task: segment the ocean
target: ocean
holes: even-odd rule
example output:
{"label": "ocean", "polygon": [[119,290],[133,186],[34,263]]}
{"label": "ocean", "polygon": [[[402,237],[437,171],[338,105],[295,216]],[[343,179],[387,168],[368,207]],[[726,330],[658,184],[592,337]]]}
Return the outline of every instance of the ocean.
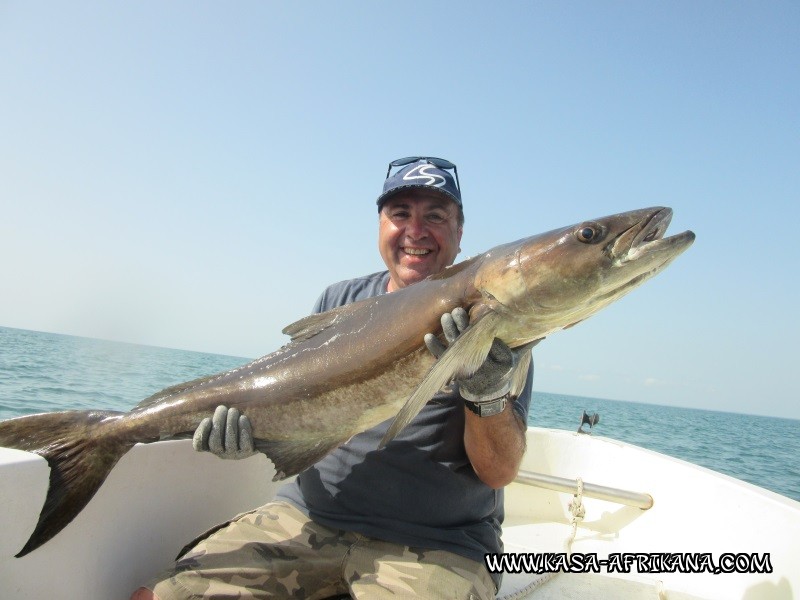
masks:
{"label": "ocean", "polygon": [[[75,409],[129,410],[143,399],[165,387],[239,366],[250,359],[0,327],[0,420],[41,412]],[[584,410],[601,416],[592,434],[620,440],[685,460],[746,481],[800,501],[800,420],[786,419],[535,392],[530,412],[529,425],[576,430]]]}

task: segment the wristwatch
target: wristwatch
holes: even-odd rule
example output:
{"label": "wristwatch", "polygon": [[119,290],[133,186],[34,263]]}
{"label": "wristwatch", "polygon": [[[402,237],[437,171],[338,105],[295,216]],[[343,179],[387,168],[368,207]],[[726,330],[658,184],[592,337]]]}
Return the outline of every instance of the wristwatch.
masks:
{"label": "wristwatch", "polygon": [[486,417],[496,415],[502,413],[507,403],[508,395],[505,395],[499,398],[485,402],[476,403],[468,400],[464,400],[465,406],[472,412],[480,417]]}

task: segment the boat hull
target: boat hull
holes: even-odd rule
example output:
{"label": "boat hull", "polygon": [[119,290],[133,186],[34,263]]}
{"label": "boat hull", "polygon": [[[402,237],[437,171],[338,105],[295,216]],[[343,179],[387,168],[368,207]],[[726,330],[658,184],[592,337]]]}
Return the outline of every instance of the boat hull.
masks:
{"label": "boat hull", "polygon": [[[744,599],[800,597],[800,503],[711,470],[618,441],[557,430],[530,428],[523,470],[651,495],[654,506],[646,510],[584,496],[585,515],[578,526],[570,551],[602,560],[615,553],[705,553],[717,560],[725,553],[768,554],[773,573],[751,574],[682,573],[560,574],[539,586],[533,598],[557,598],[580,591],[584,597],[656,597],[661,590],[670,598]],[[141,583],[171,563],[180,548],[203,531],[235,514],[267,502],[281,485],[271,481],[274,470],[264,455],[241,461],[226,461],[192,451],[190,440],[136,446],[122,460],[87,508],[63,531],[45,545],[23,558],[14,558],[35,526],[48,483],[48,466],[39,456],[0,448],[0,532],[0,596],[32,600],[44,597],[124,599]],[[562,553],[572,530],[569,505],[574,495],[514,482],[507,488],[504,539],[507,553]],[[535,582],[536,575],[507,574],[500,597]]]}

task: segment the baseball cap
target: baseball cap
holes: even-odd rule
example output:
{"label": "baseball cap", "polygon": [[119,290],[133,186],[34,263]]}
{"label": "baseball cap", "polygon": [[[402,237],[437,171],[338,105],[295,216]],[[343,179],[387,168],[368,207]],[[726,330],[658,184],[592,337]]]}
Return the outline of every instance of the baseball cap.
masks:
{"label": "baseball cap", "polygon": [[[427,189],[443,194],[453,200],[459,207],[463,209],[456,165],[447,160],[434,157],[408,157],[392,161],[389,165],[382,193],[377,200],[378,210],[389,197],[401,191],[415,188],[422,189]],[[392,175],[392,168],[403,167]]]}

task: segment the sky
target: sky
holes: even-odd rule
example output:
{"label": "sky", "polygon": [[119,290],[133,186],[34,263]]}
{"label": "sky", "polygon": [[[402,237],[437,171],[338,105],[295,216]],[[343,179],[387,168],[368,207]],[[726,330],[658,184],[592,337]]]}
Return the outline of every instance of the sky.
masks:
{"label": "sky", "polygon": [[458,164],[466,217],[460,260],[506,242],[593,218],[650,206],[673,207],[672,234],[691,228],[697,235],[696,243],[659,276],[587,321],[551,336],[534,350],[536,391],[800,419],[797,373],[800,156],[800,4],[786,1],[554,2],[275,2],[32,2],[0,0],[0,325],[245,357],[263,356],[287,342],[281,328],[306,314],[327,284],[380,270],[376,202],[389,160],[410,155],[442,156]]}

